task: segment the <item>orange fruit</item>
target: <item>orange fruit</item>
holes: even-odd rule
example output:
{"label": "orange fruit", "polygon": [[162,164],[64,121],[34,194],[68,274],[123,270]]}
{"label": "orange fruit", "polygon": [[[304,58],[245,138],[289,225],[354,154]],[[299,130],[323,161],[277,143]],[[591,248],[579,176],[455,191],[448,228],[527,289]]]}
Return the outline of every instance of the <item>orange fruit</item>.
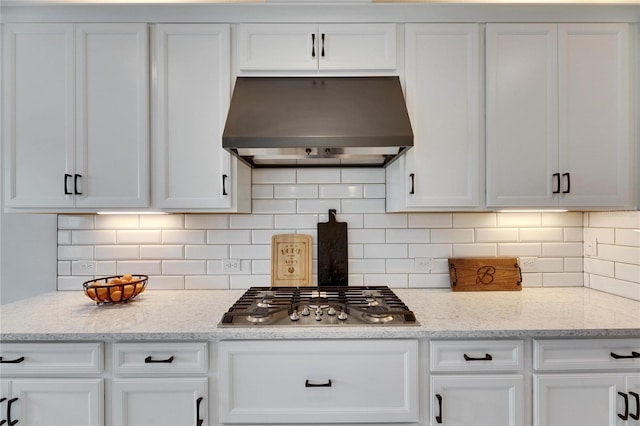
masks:
{"label": "orange fruit", "polygon": [[122,297],[124,300],[128,299],[134,294],[135,286],[133,285],[125,285],[122,293]]}
{"label": "orange fruit", "polygon": [[108,301],[108,289],[106,288],[101,287],[94,290],[95,292],[96,290],[96,297],[101,301]]}
{"label": "orange fruit", "polygon": [[134,277],[130,274],[126,274],[121,277],[121,280],[128,282],[132,280],[133,278]]}
{"label": "orange fruit", "polygon": [[117,288],[119,287],[113,287],[115,288],[111,288],[110,294],[112,302],[117,302],[121,301],[122,296],[122,292]]}

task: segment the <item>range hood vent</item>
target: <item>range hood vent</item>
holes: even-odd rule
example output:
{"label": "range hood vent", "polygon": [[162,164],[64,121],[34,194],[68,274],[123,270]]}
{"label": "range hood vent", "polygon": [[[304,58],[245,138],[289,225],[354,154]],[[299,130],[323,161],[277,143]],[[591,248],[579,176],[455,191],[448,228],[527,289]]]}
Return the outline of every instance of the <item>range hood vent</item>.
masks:
{"label": "range hood vent", "polygon": [[404,98],[398,77],[237,77],[223,136],[223,147],[252,167],[357,166],[385,166],[413,145],[413,135]]}

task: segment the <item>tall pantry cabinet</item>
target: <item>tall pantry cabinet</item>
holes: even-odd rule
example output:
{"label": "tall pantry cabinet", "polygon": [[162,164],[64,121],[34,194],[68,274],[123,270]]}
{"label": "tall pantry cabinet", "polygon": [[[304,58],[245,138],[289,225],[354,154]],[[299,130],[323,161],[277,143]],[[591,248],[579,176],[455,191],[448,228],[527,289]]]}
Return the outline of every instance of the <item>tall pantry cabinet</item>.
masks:
{"label": "tall pantry cabinet", "polygon": [[623,208],[631,206],[633,198],[632,191],[633,150],[631,133],[630,101],[629,26],[624,24],[488,24],[486,30],[486,85],[487,207],[530,207]]}
{"label": "tall pantry cabinet", "polygon": [[4,142],[3,146],[5,207],[56,210],[72,208],[146,207],[149,201],[148,130],[148,37],[146,24],[117,23],[93,24],[5,24],[3,37],[4,49],[3,71],[4,75]]}

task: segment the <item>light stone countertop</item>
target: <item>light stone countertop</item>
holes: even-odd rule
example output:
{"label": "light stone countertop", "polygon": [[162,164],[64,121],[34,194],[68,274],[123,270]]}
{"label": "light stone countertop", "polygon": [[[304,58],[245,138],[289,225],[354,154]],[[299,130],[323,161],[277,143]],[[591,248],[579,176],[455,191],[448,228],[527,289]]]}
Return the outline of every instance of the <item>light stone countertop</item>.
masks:
{"label": "light stone countertop", "polygon": [[447,289],[392,289],[415,313],[420,326],[367,327],[349,326],[327,327],[281,327],[217,328],[223,313],[243,294],[244,290],[148,290],[131,303],[98,306],[79,291],[54,292],[0,306],[0,341],[64,341],[274,339],[407,338],[610,337],[640,337],[640,302],[585,288],[531,288],[510,292],[452,292]]}

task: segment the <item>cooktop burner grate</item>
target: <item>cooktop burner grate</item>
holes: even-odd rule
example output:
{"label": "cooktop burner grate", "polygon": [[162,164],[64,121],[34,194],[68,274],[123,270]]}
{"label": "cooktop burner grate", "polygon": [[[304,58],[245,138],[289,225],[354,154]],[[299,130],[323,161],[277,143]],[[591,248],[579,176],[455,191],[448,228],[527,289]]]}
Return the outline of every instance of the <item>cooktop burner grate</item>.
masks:
{"label": "cooktop burner grate", "polygon": [[235,302],[223,316],[218,326],[223,327],[278,326],[334,326],[355,325],[360,326],[419,325],[413,313],[392,290],[385,286],[342,286],[338,287],[251,287]]}

